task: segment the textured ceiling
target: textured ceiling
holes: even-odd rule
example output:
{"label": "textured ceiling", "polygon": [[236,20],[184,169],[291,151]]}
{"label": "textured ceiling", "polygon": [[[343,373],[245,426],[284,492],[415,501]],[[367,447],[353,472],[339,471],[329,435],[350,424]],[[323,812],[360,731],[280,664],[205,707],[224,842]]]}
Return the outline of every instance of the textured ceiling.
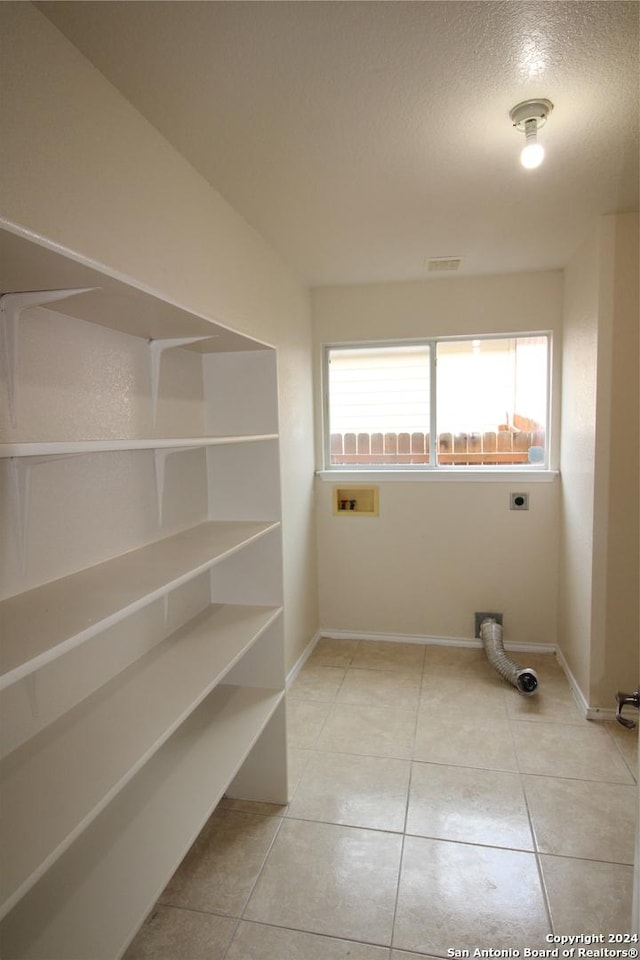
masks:
{"label": "textured ceiling", "polygon": [[[427,257],[463,257],[462,274],[563,267],[596,215],[638,208],[638,3],[592,0],[396,2],[107,2],[58,2],[36,4],[123,94],[278,251],[306,282],[317,284],[401,280],[426,276]],[[555,108],[541,135],[548,157],[537,171],[523,171],[517,158],[524,138],[510,127],[509,108],[528,97],[547,97]]]}

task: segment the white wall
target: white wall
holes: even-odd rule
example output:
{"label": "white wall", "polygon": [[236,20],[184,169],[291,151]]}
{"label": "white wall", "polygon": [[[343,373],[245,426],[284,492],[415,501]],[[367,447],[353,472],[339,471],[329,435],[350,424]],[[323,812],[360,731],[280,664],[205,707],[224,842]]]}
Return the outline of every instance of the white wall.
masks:
{"label": "white wall", "polygon": [[639,240],[639,219],[637,213],[604,218],[604,226],[610,238],[611,286],[613,300],[610,380],[611,400],[608,423],[603,424],[602,433],[610,438],[607,462],[609,481],[607,520],[606,619],[599,656],[592,678],[591,698],[597,702],[608,703],[612,693],[619,689],[635,689],[639,671],[640,623],[640,519],[639,499],[640,481],[640,378],[639,374],[640,344],[639,271],[640,263]]}
{"label": "white wall", "polygon": [[307,292],[262,239],[34,7],[26,3],[1,4],[3,95],[0,99],[0,165],[3,177],[0,214],[10,221],[108,266],[188,307],[278,346],[284,516],[283,520],[287,656],[293,664],[317,627],[316,580],[312,479],[313,471],[309,301]]}
{"label": "white wall", "polygon": [[[608,398],[598,409],[600,436],[634,403],[624,384],[637,383],[636,351],[627,347],[637,335],[637,218],[604,226],[609,252],[602,258],[599,228],[567,268],[562,533],[560,633],[556,628],[560,483],[517,485],[532,492],[530,514],[511,514],[506,503],[512,483],[385,483],[379,520],[333,518],[329,510],[330,484],[317,482],[321,622],[328,627],[425,635],[470,636],[474,609],[503,609],[507,640],[555,642],[557,637],[587,697],[609,693],[614,674],[630,682],[634,620],[627,597],[637,591],[632,542],[625,534],[634,524],[627,506],[637,499],[637,486],[622,433],[596,457],[594,388],[603,384],[602,363],[608,352]],[[189,307],[278,346],[282,425],[286,630],[289,665],[293,663],[317,626],[315,546],[312,507],[312,430],[309,307],[307,293],[262,239],[29,3],[0,4],[3,80],[0,114],[1,216],[120,271]],[[544,328],[560,333],[563,290],[561,272],[478,278],[436,278],[423,282],[320,289],[314,292],[315,327],[313,373],[319,375],[319,343],[445,334],[502,333]],[[607,509],[585,524],[599,490]],[[609,322],[598,330],[600,301],[607,297]],[[596,569],[606,555],[604,574],[594,580],[594,542],[605,546],[595,554]],[[591,659],[591,631],[597,621],[599,639]],[[559,435],[559,404],[553,434]],[[622,363],[625,377],[612,376]]]}
{"label": "white wall", "polygon": [[[557,639],[558,480],[545,482],[493,479],[470,481],[451,480],[381,481],[379,518],[334,516],[331,507],[332,479],[318,479],[316,487],[320,586],[320,618],[323,629],[451,638],[473,637],[475,611],[496,610],[504,612],[506,642],[555,644]],[[551,330],[559,348],[562,313],[562,273],[558,271],[476,278],[430,279],[422,282],[321,288],[313,291],[315,372],[317,377],[316,412],[319,423],[322,415],[319,385],[322,344],[364,339],[386,339],[456,334],[507,333],[542,329]],[[529,491],[529,513],[509,511],[509,491]],[[321,439],[317,439],[317,464],[321,465]],[[555,410],[554,425],[557,440],[559,409]]]}
{"label": "white wall", "polygon": [[559,633],[561,650],[580,688],[585,695],[589,688],[592,591],[593,538],[597,364],[598,282],[598,239],[595,228],[573,257],[565,272],[563,351],[561,457],[562,485],[561,512],[561,543]]}
{"label": "white wall", "polygon": [[587,702],[594,707],[613,707],[616,689],[635,689],[638,673],[638,584],[639,580],[638,515],[638,214],[603,216],[567,266],[565,276],[563,375],[562,476],[559,635],[562,653]]}

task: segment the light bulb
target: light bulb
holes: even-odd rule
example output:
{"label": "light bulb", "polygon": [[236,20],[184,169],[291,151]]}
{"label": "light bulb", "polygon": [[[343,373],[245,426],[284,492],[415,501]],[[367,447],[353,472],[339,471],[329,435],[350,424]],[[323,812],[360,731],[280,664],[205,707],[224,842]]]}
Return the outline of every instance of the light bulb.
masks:
{"label": "light bulb", "polygon": [[539,166],[542,162],[544,158],[544,149],[541,144],[537,144],[537,121],[534,117],[525,121],[525,130],[526,144],[521,153],[520,157],[522,165],[528,169],[533,169]]}
{"label": "light bulb", "polygon": [[545,152],[543,146],[537,143],[537,130],[545,124],[549,114],[554,109],[551,101],[544,99],[523,101],[512,108],[509,114],[514,128],[525,135],[526,141],[520,155],[521,164],[527,169],[535,169],[541,164],[545,156]]}
{"label": "light bulb", "polygon": [[544,149],[541,144],[534,142],[526,145],[521,152],[520,159],[523,166],[528,169],[533,169],[539,166],[542,162],[544,158]]}

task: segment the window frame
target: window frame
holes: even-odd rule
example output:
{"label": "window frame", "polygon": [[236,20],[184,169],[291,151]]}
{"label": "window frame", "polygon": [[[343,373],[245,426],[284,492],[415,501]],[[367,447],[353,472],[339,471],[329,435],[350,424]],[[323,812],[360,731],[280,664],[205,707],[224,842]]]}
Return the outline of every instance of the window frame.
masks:
{"label": "window frame", "polygon": [[[553,331],[549,329],[485,334],[463,334],[414,338],[399,338],[379,340],[360,340],[326,343],[322,345],[322,445],[323,466],[320,472],[329,474],[348,473],[364,474],[369,473],[452,476],[456,474],[497,475],[515,472],[521,474],[548,474],[552,469],[552,432],[553,414],[552,407]],[[534,337],[547,337],[545,451],[544,460],[539,463],[505,464],[438,464],[437,459],[437,443],[429,442],[429,463],[410,464],[406,463],[364,464],[331,464],[331,454],[329,368],[331,351],[355,349],[383,349],[398,346],[427,346],[429,350],[429,428],[430,438],[437,438],[437,347],[439,343],[524,339]]]}

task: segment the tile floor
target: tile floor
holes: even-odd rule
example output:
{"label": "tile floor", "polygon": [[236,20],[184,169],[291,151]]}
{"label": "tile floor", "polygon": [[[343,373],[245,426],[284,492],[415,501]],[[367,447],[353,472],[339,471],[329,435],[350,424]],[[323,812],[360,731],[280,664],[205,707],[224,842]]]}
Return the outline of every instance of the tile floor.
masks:
{"label": "tile floor", "polygon": [[552,655],[519,656],[539,672],[539,693],[524,699],[492,670],[481,650],[395,643],[322,639],[288,693],[291,799],[288,808],[223,799],[124,957],[128,960],[397,960],[452,956],[448,951],[499,949],[550,948],[547,934],[622,933],[629,930],[636,807],[637,743],[635,734],[615,724],[584,721],[576,707],[560,667]]}

